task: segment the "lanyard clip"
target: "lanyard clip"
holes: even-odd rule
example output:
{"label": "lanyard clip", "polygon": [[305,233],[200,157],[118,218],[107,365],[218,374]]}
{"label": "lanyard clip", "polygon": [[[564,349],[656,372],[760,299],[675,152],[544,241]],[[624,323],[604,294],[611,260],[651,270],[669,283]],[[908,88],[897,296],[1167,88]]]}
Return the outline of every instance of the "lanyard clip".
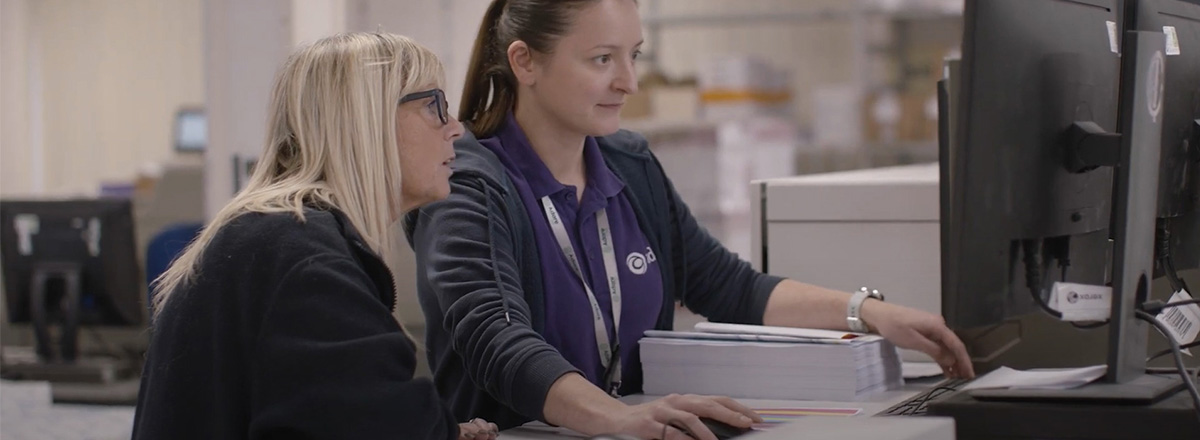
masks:
{"label": "lanyard clip", "polygon": [[619,390],[622,382],[621,379],[622,375],[621,370],[622,367],[619,353],[620,347],[618,342],[613,349],[608,368],[606,369],[604,378],[607,385],[609,394],[616,398],[620,398]]}

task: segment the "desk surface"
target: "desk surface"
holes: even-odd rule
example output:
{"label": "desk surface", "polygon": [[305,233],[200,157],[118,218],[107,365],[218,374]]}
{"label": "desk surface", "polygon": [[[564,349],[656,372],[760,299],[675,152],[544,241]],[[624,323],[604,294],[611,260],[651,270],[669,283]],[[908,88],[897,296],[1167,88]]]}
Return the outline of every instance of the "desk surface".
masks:
{"label": "desk surface", "polygon": [[[863,410],[856,418],[874,415],[926,389],[942,380],[941,377],[914,381],[909,381],[902,389],[882,392],[873,396],[868,401],[848,402],[781,400],[735,399],[743,404],[756,409],[789,408],[857,408]],[[510,440],[578,439],[587,437],[564,428],[553,428],[538,422],[534,422],[524,426],[503,431],[501,439]],[[633,395],[622,397],[621,401],[630,404],[641,404],[655,399],[661,396]]]}

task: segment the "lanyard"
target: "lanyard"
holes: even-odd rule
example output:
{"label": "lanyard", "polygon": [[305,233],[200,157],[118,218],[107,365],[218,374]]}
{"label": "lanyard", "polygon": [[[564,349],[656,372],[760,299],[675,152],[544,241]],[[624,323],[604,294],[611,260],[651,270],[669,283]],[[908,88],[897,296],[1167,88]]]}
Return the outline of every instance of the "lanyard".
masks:
{"label": "lanyard", "polygon": [[609,220],[605,208],[597,212],[597,224],[607,277],[612,308],[614,333],[618,336],[615,344],[611,343],[599,305],[593,292],[583,275],[581,265],[557,210],[549,196],[545,196],[541,200],[545,214],[561,250],[567,261],[585,288],[592,309],[595,337],[602,366],[606,369],[605,380],[607,391],[616,396],[621,383],[621,361],[619,339],[619,330],[621,311],[621,287]]}

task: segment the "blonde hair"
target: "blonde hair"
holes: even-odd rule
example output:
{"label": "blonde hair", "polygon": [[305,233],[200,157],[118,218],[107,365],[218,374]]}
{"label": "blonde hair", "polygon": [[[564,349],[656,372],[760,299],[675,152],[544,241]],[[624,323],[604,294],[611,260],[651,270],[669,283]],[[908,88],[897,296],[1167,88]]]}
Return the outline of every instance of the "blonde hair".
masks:
{"label": "blonde hair", "polygon": [[223,226],[245,213],[291,213],[303,222],[306,203],[342,210],[370,247],[381,255],[390,255],[396,242],[391,225],[399,214],[401,173],[395,126],[399,98],[424,86],[442,84],[445,70],[435,54],[405,36],[383,33],[348,33],[332,36],[296,50],[284,64],[276,78],[272,95],[267,143],[246,187],[221,209],[199,235],[155,282],[154,309],[156,316],[173,294],[197,277],[204,250]]}

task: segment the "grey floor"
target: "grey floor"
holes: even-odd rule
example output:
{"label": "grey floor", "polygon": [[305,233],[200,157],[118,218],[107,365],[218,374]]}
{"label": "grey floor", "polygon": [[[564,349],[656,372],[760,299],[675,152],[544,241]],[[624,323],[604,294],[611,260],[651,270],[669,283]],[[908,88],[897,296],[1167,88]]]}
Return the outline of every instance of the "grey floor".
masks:
{"label": "grey floor", "polygon": [[7,440],[113,440],[130,438],[134,411],[133,406],[105,406],[62,404],[52,404],[50,384],[46,382],[33,382],[0,380],[0,439]]}

